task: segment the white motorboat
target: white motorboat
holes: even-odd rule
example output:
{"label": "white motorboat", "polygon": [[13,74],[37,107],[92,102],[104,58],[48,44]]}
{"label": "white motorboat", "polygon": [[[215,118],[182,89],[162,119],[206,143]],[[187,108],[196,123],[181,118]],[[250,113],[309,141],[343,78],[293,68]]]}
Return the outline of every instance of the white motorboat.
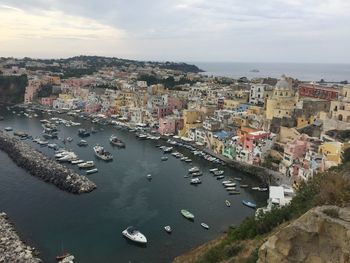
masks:
{"label": "white motorboat", "polygon": [[84,160],[80,159],[76,160],[71,161],[71,164],[75,164],[73,165],[78,164],[84,163]]}
{"label": "white motorboat", "polygon": [[69,162],[76,159],[77,157],[77,155],[75,153],[71,152],[70,153],[58,159],[58,161],[63,162],[67,162],[67,161]]}
{"label": "white motorboat", "polygon": [[168,159],[168,157],[164,156],[162,156],[161,159],[163,161],[167,161]]}
{"label": "white motorboat", "polygon": [[201,226],[206,229],[209,229],[209,226],[205,223],[201,223]]}
{"label": "white motorboat", "polygon": [[232,183],[234,182],[230,183],[225,183],[224,186],[227,187],[235,187],[236,185],[236,183]]}
{"label": "white motorboat", "polygon": [[194,178],[190,180],[190,184],[195,184],[193,185],[200,184],[201,184],[201,180],[198,178]]}
{"label": "white motorboat", "polygon": [[79,164],[78,165],[79,168],[91,168],[95,166],[94,162],[92,161],[89,161]]}
{"label": "white motorboat", "polygon": [[91,174],[99,172],[98,171],[98,169],[96,168],[89,170],[86,171],[86,174]]}
{"label": "white motorboat", "polygon": [[168,225],[164,227],[164,228],[167,233],[171,233],[172,232],[172,228]]}
{"label": "white motorboat", "polygon": [[224,173],[224,171],[222,170],[217,170],[219,171],[215,171],[213,172],[214,176],[217,176],[225,174]]}
{"label": "white motorboat", "polygon": [[222,182],[222,184],[233,183],[233,181],[231,180],[226,180]]}
{"label": "white motorboat", "polygon": [[148,180],[151,180],[152,179],[152,175],[151,174],[147,174],[146,176]]}
{"label": "white motorboat", "polygon": [[190,172],[188,173],[192,173],[199,172],[200,171],[198,167],[195,166],[193,167],[188,170]]}
{"label": "white motorboat", "polygon": [[145,235],[140,232],[140,231],[135,228],[131,226],[128,227],[128,228],[121,232],[126,238],[130,239],[130,240],[135,242],[144,244],[147,243],[147,239]]}

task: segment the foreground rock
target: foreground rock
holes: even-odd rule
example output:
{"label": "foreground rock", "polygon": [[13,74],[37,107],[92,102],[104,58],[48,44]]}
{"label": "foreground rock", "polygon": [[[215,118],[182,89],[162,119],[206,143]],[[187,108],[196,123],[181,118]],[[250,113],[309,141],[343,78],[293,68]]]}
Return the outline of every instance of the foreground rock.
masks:
{"label": "foreground rock", "polygon": [[34,149],[29,145],[10,136],[1,131],[0,132],[0,149],[7,153],[12,160],[19,166],[27,170],[30,174],[56,186],[65,191],[77,194],[90,192],[96,188],[95,184],[87,178],[78,174],[72,170],[47,157],[40,152]]}
{"label": "foreground rock", "polygon": [[260,247],[258,263],[280,262],[279,263],[289,262],[324,263],[338,262],[343,263],[350,262],[350,208],[341,208],[334,206],[317,207],[309,211],[289,225],[273,235]]}
{"label": "foreground rock", "polygon": [[13,226],[9,221],[7,215],[4,213],[0,213],[0,262],[21,262],[32,263],[43,262],[35,256],[36,253],[33,247],[28,246],[20,240],[19,236],[17,235]]}

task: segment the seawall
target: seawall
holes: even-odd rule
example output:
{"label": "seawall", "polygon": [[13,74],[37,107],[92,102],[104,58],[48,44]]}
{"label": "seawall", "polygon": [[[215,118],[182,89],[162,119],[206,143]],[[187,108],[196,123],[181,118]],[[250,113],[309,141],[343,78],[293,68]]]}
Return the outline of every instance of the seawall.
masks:
{"label": "seawall", "polygon": [[37,257],[37,253],[34,248],[26,245],[19,237],[16,232],[14,227],[10,221],[5,213],[0,213],[0,262],[19,262],[34,263],[43,262]]}
{"label": "seawall", "polygon": [[54,185],[60,189],[75,194],[87,193],[96,189],[96,184],[91,181],[87,178],[83,176],[47,157],[43,154],[29,145],[0,131],[0,149],[7,153],[10,158],[20,167],[24,168],[26,170],[32,175]]}

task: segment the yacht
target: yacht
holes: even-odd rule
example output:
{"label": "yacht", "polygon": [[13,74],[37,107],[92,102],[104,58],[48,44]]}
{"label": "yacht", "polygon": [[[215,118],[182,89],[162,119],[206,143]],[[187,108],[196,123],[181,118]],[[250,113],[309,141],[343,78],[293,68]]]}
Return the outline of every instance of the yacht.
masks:
{"label": "yacht", "polygon": [[99,145],[97,145],[93,147],[95,154],[97,157],[105,161],[109,161],[113,159],[113,155],[110,153],[106,151],[105,151],[103,147]]}
{"label": "yacht", "polygon": [[121,232],[127,238],[135,242],[145,244],[147,243],[147,238],[139,231],[135,228],[131,226],[128,227],[128,228]]}

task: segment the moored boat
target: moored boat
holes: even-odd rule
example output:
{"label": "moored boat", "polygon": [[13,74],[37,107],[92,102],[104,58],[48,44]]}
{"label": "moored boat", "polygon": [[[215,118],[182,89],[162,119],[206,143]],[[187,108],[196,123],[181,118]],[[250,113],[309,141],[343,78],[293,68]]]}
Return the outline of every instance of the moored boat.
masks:
{"label": "moored boat", "polygon": [[200,172],[197,172],[191,173],[192,177],[196,177],[204,175],[203,174],[203,173],[199,171]]}
{"label": "moored boat", "polygon": [[214,176],[217,176],[225,174],[224,173],[224,171],[223,170],[220,170],[213,172]]}
{"label": "moored boat", "polygon": [[107,151],[105,151],[103,147],[99,145],[97,145],[93,147],[95,154],[97,157],[105,161],[109,161],[113,159],[113,155]]}
{"label": "moored boat", "polygon": [[145,244],[147,243],[147,239],[145,235],[143,234],[138,230],[132,226],[127,227],[122,233],[124,236],[132,241],[139,243]]}
{"label": "moored boat", "polygon": [[209,170],[212,174],[213,173],[219,170],[218,168],[213,168]]}
{"label": "moored boat", "polygon": [[229,191],[228,191],[230,195],[236,195],[241,193],[237,190],[231,190]]}
{"label": "moored boat", "polygon": [[195,173],[200,171],[198,167],[195,166],[191,168],[187,171],[190,173]]}
{"label": "moored boat", "polygon": [[224,183],[223,185],[226,187],[235,187],[236,185],[236,183]]}
{"label": "moored boat", "polygon": [[181,213],[184,217],[188,219],[192,219],[193,220],[195,216],[187,210],[186,209],[182,209],[181,212]]}
{"label": "moored boat", "polygon": [[78,167],[83,169],[90,168],[94,167],[95,165],[93,161],[88,161],[80,164],[78,164]]}
{"label": "moored boat", "polygon": [[247,188],[250,187],[246,184],[242,184],[241,183],[240,188]]}
{"label": "moored boat", "polygon": [[61,261],[62,261],[67,258],[72,256],[70,253],[66,252],[65,252],[60,255],[56,256],[56,261],[60,262]]}
{"label": "moored boat", "polygon": [[242,204],[243,204],[251,208],[256,208],[256,204],[253,202],[246,200],[242,200]]}
{"label": "moored boat", "polygon": [[219,180],[224,179],[225,176],[223,175],[219,175],[221,176],[217,176],[216,179]]}
{"label": "moored boat", "polygon": [[91,174],[99,172],[98,171],[98,169],[96,168],[89,170],[86,171],[86,174]]}

